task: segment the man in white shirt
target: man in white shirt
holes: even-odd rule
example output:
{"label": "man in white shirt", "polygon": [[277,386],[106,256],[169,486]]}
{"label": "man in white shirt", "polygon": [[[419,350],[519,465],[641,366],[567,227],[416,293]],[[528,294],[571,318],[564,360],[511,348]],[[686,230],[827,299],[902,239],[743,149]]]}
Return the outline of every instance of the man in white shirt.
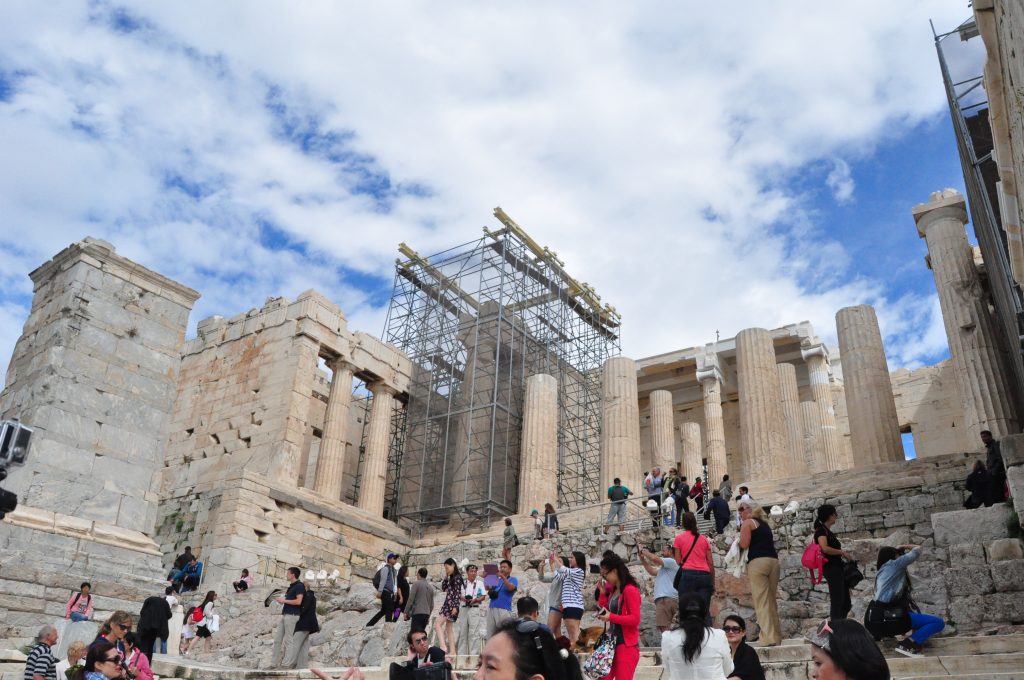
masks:
{"label": "man in white shirt", "polygon": [[457,654],[462,655],[478,654],[479,650],[479,644],[483,639],[483,633],[484,615],[480,605],[486,598],[486,588],[482,579],[477,578],[478,566],[471,564],[466,567],[466,579],[464,583],[462,595],[462,607],[456,623],[457,644]]}

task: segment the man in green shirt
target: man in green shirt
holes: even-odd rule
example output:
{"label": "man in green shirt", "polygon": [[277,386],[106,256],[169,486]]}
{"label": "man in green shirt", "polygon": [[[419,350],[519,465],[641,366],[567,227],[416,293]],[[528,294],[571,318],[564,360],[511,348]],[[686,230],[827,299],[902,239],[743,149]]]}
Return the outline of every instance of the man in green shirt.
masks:
{"label": "man in green shirt", "polygon": [[606,525],[618,523],[620,532],[624,530],[624,524],[626,517],[626,499],[633,493],[626,487],[621,484],[620,478],[613,479],[613,485],[608,488],[607,496],[611,503],[611,507],[606,521]]}

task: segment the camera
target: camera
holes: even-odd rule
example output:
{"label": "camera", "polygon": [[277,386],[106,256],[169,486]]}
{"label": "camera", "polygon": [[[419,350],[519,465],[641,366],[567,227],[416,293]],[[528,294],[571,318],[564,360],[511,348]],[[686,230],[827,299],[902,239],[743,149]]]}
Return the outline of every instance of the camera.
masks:
{"label": "camera", "polygon": [[[32,435],[34,430],[15,419],[11,419],[0,422],[0,481],[6,480],[8,467],[12,465],[23,465],[27,457]],[[0,519],[4,518],[7,513],[12,512],[16,509],[18,500],[14,493],[0,489]]]}

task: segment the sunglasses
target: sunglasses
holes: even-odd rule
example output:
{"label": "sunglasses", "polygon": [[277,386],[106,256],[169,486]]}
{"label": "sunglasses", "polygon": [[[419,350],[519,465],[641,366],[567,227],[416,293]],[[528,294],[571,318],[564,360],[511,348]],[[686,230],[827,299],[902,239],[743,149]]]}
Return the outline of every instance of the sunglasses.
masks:
{"label": "sunglasses", "polygon": [[727,633],[737,633],[744,632],[744,629],[738,626],[723,626],[722,630]]}
{"label": "sunglasses", "polygon": [[116,624],[121,630],[126,631],[130,631],[131,627],[131,626],[123,624]]}
{"label": "sunglasses", "polygon": [[424,637],[421,638],[413,639],[412,644],[415,644],[414,645],[423,643],[427,642],[428,638]]}
{"label": "sunglasses", "polygon": [[820,645],[823,649],[830,652],[830,637],[833,633],[828,620],[823,620],[816,629],[816,637],[823,641]]}

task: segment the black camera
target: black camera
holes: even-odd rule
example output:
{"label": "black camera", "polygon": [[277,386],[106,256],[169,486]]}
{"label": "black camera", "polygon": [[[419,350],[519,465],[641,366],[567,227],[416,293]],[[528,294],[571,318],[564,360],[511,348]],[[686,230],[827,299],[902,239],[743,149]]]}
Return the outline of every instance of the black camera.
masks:
{"label": "black camera", "polygon": [[[6,480],[8,467],[12,465],[22,465],[26,460],[33,432],[33,428],[24,425],[15,419],[0,422],[0,481]],[[0,520],[5,517],[6,513],[12,512],[16,509],[18,500],[16,494],[0,488]]]}
{"label": "black camera", "polygon": [[499,596],[499,587],[496,586],[488,589],[488,595],[491,600],[496,600]]}

